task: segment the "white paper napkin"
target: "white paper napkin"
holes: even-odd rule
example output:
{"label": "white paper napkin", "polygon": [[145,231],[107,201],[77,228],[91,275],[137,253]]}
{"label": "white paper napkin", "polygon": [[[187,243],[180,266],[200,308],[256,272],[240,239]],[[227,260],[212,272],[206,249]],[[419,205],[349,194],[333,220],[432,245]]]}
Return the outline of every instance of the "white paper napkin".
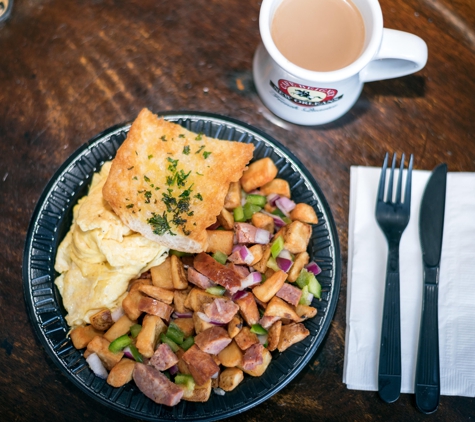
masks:
{"label": "white paper napkin", "polygon": [[[441,394],[475,397],[475,173],[448,173],[446,203],[439,288],[439,329]],[[376,196],[381,168],[351,167],[350,194],[348,262],[347,319],[344,375],[343,380],[349,389],[377,391],[378,387],[377,379],[382,312],[388,247],[384,236],[375,219]],[[402,380],[401,393],[413,393],[421,311],[423,268],[418,224],[421,199],[431,171],[413,171],[411,218],[401,240],[400,249],[401,342],[402,352]]]}

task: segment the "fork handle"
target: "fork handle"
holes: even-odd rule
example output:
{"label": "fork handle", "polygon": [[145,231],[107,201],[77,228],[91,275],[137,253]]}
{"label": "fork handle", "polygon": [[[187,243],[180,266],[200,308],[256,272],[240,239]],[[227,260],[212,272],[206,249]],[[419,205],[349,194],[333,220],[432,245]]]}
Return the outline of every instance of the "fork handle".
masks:
{"label": "fork handle", "polygon": [[439,404],[440,388],[439,353],[438,334],[438,284],[425,284],[423,291],[423,302],[416,369],[415,390],[416,404],[420,411],[426,414],[432,413],[436,411]]}
{"label": "fork handle", "polygon": [[400,329],[400,298],[399,275],[399,245],[392,245],[389,250],[384,299],[381,338],[378,377],[378,389],[379,395],[384,402],[391,403],[395,401],[399,398],[401,387],[401,352]]}

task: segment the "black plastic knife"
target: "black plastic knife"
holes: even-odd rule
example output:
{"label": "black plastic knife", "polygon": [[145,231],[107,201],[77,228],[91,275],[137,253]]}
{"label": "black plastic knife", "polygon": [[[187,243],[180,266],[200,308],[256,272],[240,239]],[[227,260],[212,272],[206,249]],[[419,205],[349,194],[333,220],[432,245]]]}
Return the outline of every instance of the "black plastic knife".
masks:
{"label": "black plastic knife", "polygon": [[421,412],[428,414],[435,412],[438,408],[440,393],[439,353],[438,328],[438,287],[440,262],[442,245],[446,194],[447,164],[441,164],[434,169],[425,189],[421,204],[419,226],[420,240],[421,244],[424,270],[423,297],[415,382],[416,405]]}

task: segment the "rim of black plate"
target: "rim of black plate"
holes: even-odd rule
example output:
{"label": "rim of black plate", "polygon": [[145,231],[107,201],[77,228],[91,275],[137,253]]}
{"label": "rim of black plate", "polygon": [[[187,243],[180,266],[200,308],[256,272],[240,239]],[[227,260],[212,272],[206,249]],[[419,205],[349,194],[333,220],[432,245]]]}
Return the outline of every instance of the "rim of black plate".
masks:
{"label": "rim of black plate", "polygon": [[[182,415],[178,414],[176,408],[154,405],[161,407],[157,415],[145,414],[141,411],[149,405],[139,400],[135,410],[121,405],[112,399],[99,394],[101,385],[98,392],[94,390],[94,379],[87,385],[79,379],[78,374],[84,367],[82,353],[78,359],[80,369],[76,372],[66,365],[63,358],[70,353],[76,360],[75,350],[66,336],[68,327],[64,320],[64,311],[61,310],[62,302],[57,303],[52,297],[58,297],[54,284],[55,272],[51,273],[51,261],[54,250],[42,248],[41,239],[34,239],[34,233],[38,226],[38,219],[44,211],[44,207],[53,190],[58,184],[59,179],[71,165],[80,159],[86,151],[119,133],[128,132],[132,122],[115,125],[99,133],[81,146],[59,167],[42,192],[31,218],[24,247],[22,271],[25,301],[29,317],[38,338],[49,356],[73,384],[92,398],[107,407],[123,414],[141,419],[163,421],[179,420],[214,421],[245,412],[263,402],[278,392],[292,381],[316,353],[327,333],[334,315],[338,301],[341,279],[341,255],[337,230],[330,208],[323,193],[314,178],[295,155],[279,142],[259,129],[236,119],[213,113],[189,111],[170,111],[155,113],[171,121],[187,121],[195,120],[210,121],[224,125],[233,125],[252,135],[256,135],[266,141],[273,149],[282,152],[287,160],[294,164],[297,172],[301,175],[316,193],[331,239],[332,259],[331,297],[325,310],[323,323],[316,334],[313,342],[304,353],[303,357],[278,384],[265,388],[266,392],[253,398],[242,405],[238,404],[230,409],[217,410],[214,414],[193,415],[192,419],[183,415],[186,411],[182,407]],[[35,310],[42,299],[45,303],[44,314],[48,315],[49,303],[55,306],[53,313],[61,313],[63,317],[54,316],[40,324],[40,312]],[[77,192],[74,196],[66,199],[68,210],[62,210],[60,220],[70,214],[73,206],[82,195]],[[50,274],[33,279],[31,275],[33,259],[38,267]],[[87,186],[86,183],[101,166],[103,162],[79,183],[81,193]],[[60,344],[52,344],[46,333],[55,334],[56,329],[60,338],[66,337]],[[39,251],[45,251],[46,255],[35,255],[34,260],[32,256],[34,242],[39,243]],[[58,239],[53,236],[51,240],[57,248],[62,238]],[[162,417],[162,408],[171,409],[166,418]],[[133,386],[130,393],[132,400],[134,392]],[[120,396],[123,386],[115,397]],[[58,221],[55,231],[62,223]],[[44,285],[53,287],[42,289]],[[46,246],[49,239],[45,239]],[[187,404],[191,407],[196,404]]]}

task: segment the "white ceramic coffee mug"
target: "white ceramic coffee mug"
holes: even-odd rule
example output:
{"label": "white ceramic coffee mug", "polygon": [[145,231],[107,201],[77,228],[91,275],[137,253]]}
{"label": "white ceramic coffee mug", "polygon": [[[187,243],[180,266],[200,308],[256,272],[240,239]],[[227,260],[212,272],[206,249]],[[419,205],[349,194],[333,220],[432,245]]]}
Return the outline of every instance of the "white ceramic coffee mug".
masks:
{"label": "white ceramic coffee mug", "polygon": [[335,120],[347,112],[357,100],[365,82],[401,77],[418,71],[423,68],[427,61],[427,45],[421,38],[405,32],[383,28],[383,18],[378,0],[352,0],[361,13],[365,27],[365,38],[363,50],[359,57],[350,65],[334,71],[320,72],[304,69],[292,63],[279,52],[271,36],[271,25],[275,11],[283,0],[263,0],[260,12],[259,26],[262,42],[256,51],[253,62],[253,74],[255,86],[262,101],[274,114],[287,121],[302,125],[321,125]]}

